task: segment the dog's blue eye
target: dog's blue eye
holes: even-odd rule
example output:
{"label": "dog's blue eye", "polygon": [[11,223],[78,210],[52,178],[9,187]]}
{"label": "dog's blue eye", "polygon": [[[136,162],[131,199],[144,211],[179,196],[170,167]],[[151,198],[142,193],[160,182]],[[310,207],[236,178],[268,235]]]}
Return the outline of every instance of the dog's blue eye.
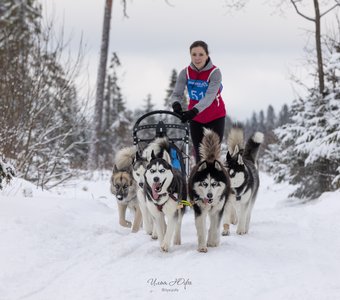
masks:
{"label": "dog's blue eye", "polygon": [[160,173],[164,173],[165,171],[165,169],[163,169],[159,170]]}
{"label": "dog's blue eye", "polygon": [[124,185],[123,188],[126,189],[129,187],[126,185]]}
{"label": "dog's blue eye", "polygon": [[152,175],[155,171],[156,170],[150,169],[150,173],[152,173]]}

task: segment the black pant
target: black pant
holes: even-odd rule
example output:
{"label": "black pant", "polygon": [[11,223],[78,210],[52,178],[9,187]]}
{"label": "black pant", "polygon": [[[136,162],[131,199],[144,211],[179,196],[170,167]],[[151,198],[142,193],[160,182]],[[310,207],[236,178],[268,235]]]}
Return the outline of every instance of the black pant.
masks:
{"label": "black pant", "polygon": [[199,148],[201,142],[203,137],[203,132],[204,128],[212,129],[212,130],[218,134],[220,138],[221,143],[224,135],[225,121],[225,117],[224,117],[217,119],[205,124],[199,123],[195,121],[191,121],[190,124],[190,131],[194,149],[194,153],[197,164],[200,161]]}

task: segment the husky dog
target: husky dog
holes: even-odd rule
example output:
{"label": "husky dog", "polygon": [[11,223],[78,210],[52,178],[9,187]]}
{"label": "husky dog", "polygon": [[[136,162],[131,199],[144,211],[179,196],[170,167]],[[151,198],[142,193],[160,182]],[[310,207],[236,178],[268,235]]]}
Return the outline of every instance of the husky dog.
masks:
{"label": "husky dog", "polygon": [[[175,232],[174,243],[176,245],[181,245],[181,226],[184,208],[179,208],[178,202],[181,200],[186,198],[186,188],[184,176],[177,170],[171,166],[171,159],[169,153],[167,152],[168,146],[168,142],[166,138],[159,138],[156,142],[161,150],[159,155],[156,157],[153,150],[151,152],[151,159],[146,168],[144,176],[144,190],[147,200],[147,207],[152,216],[156,229],[162,252],[168,252],[174,232]],[[167,225],[165,221],[165,216],[167,219]]]}
{"label": "husky dog", "polygon": [[[117,200],[119,216],[119,224],[124,227],[132,227],[132,232],[137,232],[141,226],[142,218],[141,212],[139,206],[136,195],[136,184],[133,179],[132,174],[132,161],[136,151],[135,147],[128,147],[122,149],[118,151],[115,157],[115,161],[113,170],[112,175],[110,180],[111,186],[111,193],[116,196]],[[134,211],[134,219],[133,224],[126,220],[126,211],[127,207]]]}
{"label": "husky dog", "polygon": [[[194,202],[193,206],[195,214],[195,222],[198,240],[198,252],[208,252],[207,247],[218,247],[220,240],[220,224],[223,213],[230,191],[230,186],[229,177],[226,169],[220,159],[220,141],[218,135],[213,131],[209,129],[205,129],[203,139],[200,148],[200,152],[202,159],[193,169],[189,178],[188,190],[191,201]],[[206,224],[207,215],[209,215],[210,221],[210,226],[207,239]]]}
{"label": "husky dog", "polygon": [[152,239],[157,239],[157,235],[156,230],[153,223],[152,217],[147,207],[145,194],[144,189],[144,175],[147,166],[149,162],[146,158],[140,155],[137,150],[135,156],[132,166],[133,170],[132,174],[135,181],[137,185],[136,187],[137,191],[137,197],[139,205],[142,215],[143,223],[143,227],[147,234],[151,235]]}
{"label": "husky dog", "polygon": [[259,132],[255,132],[251,138],[250,137],[244,148],[244,133],[242,127],[238,125],[234,125],[229,134],[227,142],[228,150],[226,157],[226,166],[228,170],[230,178],[232,191],[230,198],[230,202],[234,207],[229,207],[229,211],[226,210],[223,235],[228,235],[229,233],[230,215],[234,213],[236,208],[238,226],[236,233],[242,235],[248,233],[251,214],[256,198],[257,193],[259,186],[259,176],[257,166],[257,158],[260,146],[263,141],[264,137],[263,133]]}

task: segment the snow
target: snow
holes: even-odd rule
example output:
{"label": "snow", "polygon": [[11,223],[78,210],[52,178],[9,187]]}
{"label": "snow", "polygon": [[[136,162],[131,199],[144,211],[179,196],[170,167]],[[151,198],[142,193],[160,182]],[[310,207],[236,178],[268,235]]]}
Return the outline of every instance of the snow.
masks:
{"label": "snow", "polygon": [[119,226],[116,203],[109,191],[109,174],[97,174],[90,182],[79,178],[67,187],[57,188],[52,192],[38,190],[28,182],[16,179],[0,193],[0,300],[7,300],[51,300],[68,299],[72,300],[133,299],[209,299],[314,300],[339,299],[340,295],[340,192],[325,193],[316,201],[303,205],[287,200],[287,196],[294,188],[286,184],[274,184],[272,178],[262,172],[260,190],[254,210],[249,235],[241,236],[235,235],[235,227],[231,228],[231,237],[221,237],[221,245],[217,248],[210,248],[208,253],[198,253],[193,212],[189,211],[184,217],[182,231],[182,246],[172,246],[169,253],[160,252],[158,241],[154,241],[142,231],[134,234],[128,229]]}

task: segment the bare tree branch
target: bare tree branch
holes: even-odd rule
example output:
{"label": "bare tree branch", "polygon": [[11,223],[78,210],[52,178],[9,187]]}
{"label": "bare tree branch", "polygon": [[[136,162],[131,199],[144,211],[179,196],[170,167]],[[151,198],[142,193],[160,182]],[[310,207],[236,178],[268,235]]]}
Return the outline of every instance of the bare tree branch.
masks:
{"label": "bare tree branch", "polygon": [[129,18],[129,16],[127,14],[127,5],[126,0],[121,0],[123,7],[123,11],[124,17]]}
{"label": "bare tree branch", "polygon": [[298,14],[304,18],[310,21],[315,22],[315,19],[312,18],[307,16],[300,12],[296,3],[300,1],[298,1],[290,0],[290,1],[293,5],[297,13]]}
{"label": "bare tree branch", "polygon": [[334,5],[326,11],[319,16],[322,17],[337,7],[340,7],[340,2]]}

